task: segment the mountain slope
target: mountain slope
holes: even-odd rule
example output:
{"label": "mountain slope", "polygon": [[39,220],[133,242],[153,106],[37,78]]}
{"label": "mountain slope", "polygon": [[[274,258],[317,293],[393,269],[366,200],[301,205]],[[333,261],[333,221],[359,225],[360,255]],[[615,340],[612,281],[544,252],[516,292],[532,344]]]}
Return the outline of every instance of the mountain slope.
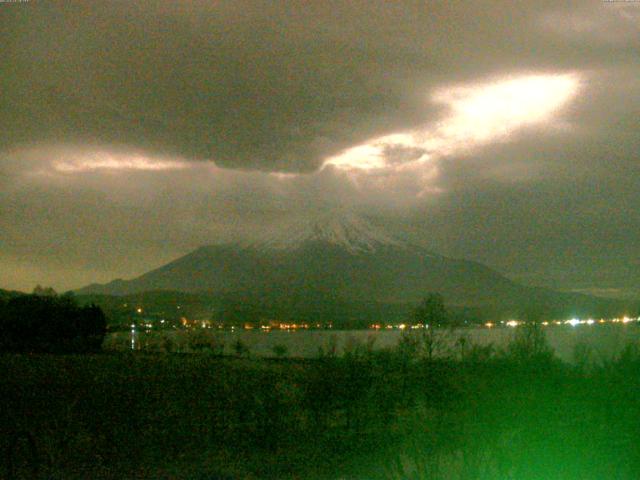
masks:
{"label": "mountain slope", "polygon": [[204,292],[220,296],[256,299],[275,304],[285,304],[294,297],[297,303],[339,302],[343,305],[372,302],[389,304],[416,303],[429,291],[441,292],[449,305],[480,307],[493,312],[512,312],[521,314],[541,309],[548,315],[560,311],[564,314],[595,314],[617,307],[615,302],[584,295],[560,292],[523,286],[478,263],[448,258],[433,253],[419,246],[398,240],[379,230],[370,222],[354,216],[318,222],[308,222],[277,234],[265,234],[263,238],[249,243],[235,243],[202,247],[172,262],[132,280],[119,280],[103,285],[92,285],[77,292],[121,295],[154,290],[177,290],[187,292]]}

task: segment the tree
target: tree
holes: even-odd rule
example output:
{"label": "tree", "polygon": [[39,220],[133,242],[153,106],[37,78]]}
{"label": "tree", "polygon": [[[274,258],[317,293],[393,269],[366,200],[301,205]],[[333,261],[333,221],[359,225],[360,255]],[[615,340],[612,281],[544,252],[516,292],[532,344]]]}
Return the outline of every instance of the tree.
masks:
{"label": "tree", "polygon": [[533,361],[539,361],[550,362],[553,358],[553,350],[548,344],[545,332],[540,323],[530,322],[517,327],[511,342],[506,346],[506,353],[509,358],[525,363]]}
{"label": "tree", "polygon": [[432,359],[437,350],[441,349],[444,344],[444,340],[441,335],[437,333],[437,328],[445,325],[450,324],[450,317],[444,305],[444,298],[440,293],[431,292],[423,299],[414,312],[414,322],[423,325],[422,344],[425,356],[430,360]]}
{"label": "tree", "polygon": [[15,352],[41,352],[62,353],[99,351],[106,333],[106,317],[98,306],[79,307],[71,296],[39,295],[24,295],[9,300],[0,310],[0,349]]}
{"label": "tree", "polygon": [[430,327],[437,327],[445,325],[449,320],[449,316],[444,304],[444,299],[441,294],[432,292],[430,293],[424,298],[416,309],[414,315],[415,322]]}
{"label": "tree", "polygon": [[51,287],[43,287],[39,284],[34,288],[33,293],[33,295],[42,296],[53,297],[57,296],[57,294],[55,290]]}

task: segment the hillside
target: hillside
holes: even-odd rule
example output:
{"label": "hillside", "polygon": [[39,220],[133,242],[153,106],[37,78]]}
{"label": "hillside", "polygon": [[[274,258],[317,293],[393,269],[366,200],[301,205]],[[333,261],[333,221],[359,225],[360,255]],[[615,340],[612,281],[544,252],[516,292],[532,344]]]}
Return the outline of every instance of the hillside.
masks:
{"label": "hillside", "polygon": [[202,293],[239,304],[256,305],[255,309],[274,308],[281,313],[306,310],[320,304],[333,305],[337,311],[348,312],[351,307],[369,305],[405,305],[416,304],[428,291],[442,292],[449,307],[468,307],[493,315],[543,316],[603,315],[616,313],[623,308],[620,302],[586,295],[560,292],[518,284],[480,263],[441,256],[416,245],[396,239],[364,219],[349,216],[338,221],[333,219],[305,223],[275,234],[269,233],[251,243],[232,243],[202,247],[176,260],[131,280],[117,280],[103,285],[95,284],[79,290],[79,294],[125,295],[160,290]]}

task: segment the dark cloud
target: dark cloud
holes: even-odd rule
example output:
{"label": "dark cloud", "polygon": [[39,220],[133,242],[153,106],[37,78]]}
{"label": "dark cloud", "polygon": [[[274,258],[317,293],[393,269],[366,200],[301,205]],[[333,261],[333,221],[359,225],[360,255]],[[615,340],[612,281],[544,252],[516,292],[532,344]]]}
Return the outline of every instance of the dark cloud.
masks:
{"label": "dark cloud", "polygon": [[[186,158],[213,160],[224,166],[270,170],[308,171],[318,167],[324,157],[370,136],[411,126],[433,115],[420,100],[432,86],[456,80],[467,80],[506,70],[590,67],[636,59],[638,40],[623,33],[637,33],[632,22],[615,12],[616,6],[596,5],[586,10],[582,1],[559,10],[556,2],[471,4],[467,2],[430,3],[418,2],[318,2],[311,5],[294,2],[35,2],[31,5],[3,7],[3,38],[11,39],[2,46],[3,69],[2,144],[43,142],[114,143],[178,154]],[[614,34],[607,36],[605,31],[614,25]],[[619,46],[605,40],[619,38]]]}

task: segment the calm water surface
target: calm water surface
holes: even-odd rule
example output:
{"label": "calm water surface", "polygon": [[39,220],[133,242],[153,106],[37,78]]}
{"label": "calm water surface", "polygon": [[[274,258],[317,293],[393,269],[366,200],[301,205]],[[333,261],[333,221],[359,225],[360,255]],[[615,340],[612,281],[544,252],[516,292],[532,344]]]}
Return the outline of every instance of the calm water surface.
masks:
{"label": "calm water surface", "polygon": [[[103,346],[110,350],[137,350],[160,351],[166,348],[166,338],[170,339],[171,351],[190,352],[193,334],[206,336],[215,344],[223,346],[225,353],[233,354],[233,345],[239,340],[248,347],[251,354],[261,356],[274,356],[273,348],[277,346],[284,346],[288,356],[303,357],[316,357],[321,347],[327,349],[333,344],[339,353],[360,342],[372,342],[374,348],[394,347],[403,333],[399,330],[383,330],[379,331],[367,330],[342,331],[330,330],[284,331],[263,332],[254,330],[219,331],[211,330],[193,331],[134,332],[119,332],[108,335]],[[573,362],[576,345],[585,346],[589,349],[594,360],[608,359],[616,355],[630,342],[640,342],[640,325],[635,323],[628,324],[582,325],[575,326],[565,325],[544,327],[549,345],[553,348],[557,356],[566,361]],[[467,338],[467,344],[487,345],[492,344],[497,348],[501,348],[513,338],[516,328],[500,327],[502,328],[468,328],[442,332],[442,344],[454,352],[458,339],[463,336]]]}

